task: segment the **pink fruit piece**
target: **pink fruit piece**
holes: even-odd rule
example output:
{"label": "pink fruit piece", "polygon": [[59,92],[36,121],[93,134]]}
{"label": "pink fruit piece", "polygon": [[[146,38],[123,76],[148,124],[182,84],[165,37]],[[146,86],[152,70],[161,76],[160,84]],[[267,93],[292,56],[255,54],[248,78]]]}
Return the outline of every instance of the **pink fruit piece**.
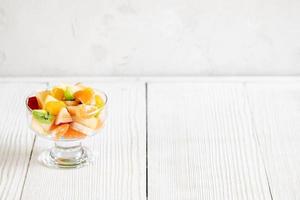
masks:
{"label": "pink fruit piece", "polygon": [[56,125],[65,123],[69,123],[73,121],[71,116],[67,109],[66,108],[62,108],[59,112],[56,118],[55,123]]}

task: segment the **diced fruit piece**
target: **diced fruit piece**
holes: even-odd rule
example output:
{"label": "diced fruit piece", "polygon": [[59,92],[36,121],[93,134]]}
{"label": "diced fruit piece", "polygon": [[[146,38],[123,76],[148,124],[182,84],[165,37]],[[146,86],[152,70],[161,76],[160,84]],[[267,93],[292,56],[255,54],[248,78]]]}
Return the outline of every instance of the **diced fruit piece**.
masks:
{"label": "diced fruit piece", "polygon": [[54,102],[60,101],[51,95],[47,95],[44,102],[45,104],[45,105],[49,102],[56,101]]}
{"label": "diced fruit piece", "polygon": [[72,87],[66,87],[66,91],[65,89],[64,94],[65,100],[69,100],[68,101],[74,100],[74,94],[73,96],[74,93]]}
{"label": "diced fruit piece", "polygon": [[67,106],[67,108],[69,112],[72,116],[75,115],[82,118],[88,118],[92,117],[97,116],[100,111],[96,106],[81,104],[82,105],[74,106]]}
{"label": "diced fruit piece", "polygon": [[89,88],[88,88],[78,91],[75,93],[74,94],[75,99],[76,99],[83,103],[84,104],[90,104],[93,99],[94,93],[93,89]]}
{"label": "diced fruit piece", "polygon": [[54,120],[51,121],[51,123],[41,123],[40,121],[33,117],[32,120],[32,129],[41,134],[46,134],[50,133],[47,131],[51,130],[52,125],[54,124],[53,122]]}
{"label": "diced fruit piece", "polygon": [[99,118],[100,113],[101,115],[101,110],[99,109],[94,116],[94,117]]}
{"label": "diced fruit piece", "polygon": [[73,100],[75,101],[64,101],[64,103],[68,106],[75,106],[79,105],[80,102],[78,101]]}
{"label": "diced fruit piece", "polygon": [[86,135],[90,136],[94,134],[95,133],[93,129],[89,128],[84,125],[80,124],[81,123],[75,122],[73,121],[70,125],[71,128],[75,130],[85,134]]}
{"label": "diced fruit piece", "polygon": [[53,129],[52,132],[55,136],[56,139],[60,139],[68,130],[70,126],[69,124],[64,124],[60,125]]}
{"label": "diced fruit piece", "polygon": [[39,105],[39,108],[42,109],[45,107],[45,100],[48,94],[49,96],[50,92],[48,91],[40,91],[42,92],[38,92],[36,95],[37,100]]}
{"label": "diced fruit piece", "polygon": [[34,118],[32,118],[31,128],[38,133],[46,135],[47,133],[45,129],[44,131],[44,129],[38,121]]}
{"label": "diced fruit piece", "polygon": [[77,111],[79,108],[79,106],[67,106],[67,109],[69,113],[73,116],[74,115],[76,115]]}
{"label": "diced fruit piece", "polygon": [[[43,129],[47,132],[50,131],[54,123],[50,123],[52,124],[40,124]],[[53,122],[54,122],[54,121],[53,120]]]}
{"label": "diced fruit piece", "polygon": [[33,110],[32,113],[33,118],[35,118],[39,123],[46,124],[52,124],[53,120],[54,120],[54,116],[50,114],[45,110]]}
{"label": "diced fruit piece", "polygon": [[98,108],[102,108],[105,104],[104,100],[98,95],[95,95],[95,99],[96,105]]}
{"label": "diced fruit piece", "polygon": [[86,137],[87,136],[83,133],[79,131],[75,130],[74,129],[70,127],[68,130],[63,136],[65,139],[81,139]]}
{"label": "diced fruit piece", "polygon": [[100,110],[96,106],[81,104],[83,105],[78,106],[78,108],[76,112],[76,114],[78,117],[85,118],[90,118],[96,116],[98,114]]}
{"label": "diced fruit piece", "polygon": [[59,100],[63,100],[64,98],[64,90],[63,89],[58,87],[54,87],[51,91],[52,96]]}
{"label": "diced fruit piece", "polygon": [[57,128],[59,126],[54,124],[56,123],[53,123],[49,130],[50,131],[51,131]]}
{"label": "diced fruit piece", "polygon": [[71,116],[67,109],[66,108],[62,108],[59,112],[56,118],[55,123],[56,125],[64,123],[69,123],[73,121]]}
{"label": "diced fruit piece", "polygon": [[57,115],[61,109],[66,107],[64,103],[65,102],[59,101],[49,101],[51,102],[47,102],[47,104],[45,106],[45,110],[49,112],[49,113],[53,115]]}
{"label": "diced fruit piece", "polygon": [[31,110],[38,109],[39,109],[39,105],[36,97],[34,95],[33,97],[29,97],[28,100],[27,104],[28,106]]}
{"label": "diced fruit piece", "polygon": [[96,129],[97,129],[99,121],[98,119],[94,117],[90,118],[81,118],[77,116],[73,116],[73,121],[81,124],[87,127],[95,130]]}

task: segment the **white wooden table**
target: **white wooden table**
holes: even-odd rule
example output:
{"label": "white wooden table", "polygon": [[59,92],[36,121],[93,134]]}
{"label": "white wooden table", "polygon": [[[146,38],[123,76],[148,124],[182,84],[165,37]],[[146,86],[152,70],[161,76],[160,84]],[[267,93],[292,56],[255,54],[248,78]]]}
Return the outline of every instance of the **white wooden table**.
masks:
{"label": "white wooden table", "polygon": [[109,99],[109,116],[107,125],[102,134],[83,142],[96,153],[95,165],[73,170],[56,170],[46,168],[38,163],[37,157],[40,152],[52,144],[33,135],[26,122],[24,98],[31,91],[45,87],[49,84],[64,81],[64,78],[0,78],[0,97],[0,200],[16,199],[35,200],[55,199],[74,200],[78,199],[121,200],[160,200],[207,199],[226,200],[241,199],[251,200],[270,199],[279,200],[300,199],[300,77],[222,78],[150,78],[94,78],[67,78],[71,82],[83,81],[108,93]]}

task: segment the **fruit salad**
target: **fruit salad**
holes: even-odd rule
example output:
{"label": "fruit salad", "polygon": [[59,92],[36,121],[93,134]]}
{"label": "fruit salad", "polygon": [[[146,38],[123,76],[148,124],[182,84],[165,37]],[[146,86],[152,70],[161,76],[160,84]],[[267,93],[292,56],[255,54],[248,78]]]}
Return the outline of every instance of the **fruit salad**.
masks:
{"label": "fruit salad", "polygon": [[67,140],[82,139],[97,132],[97,131],[103,127],[104,119],[103,114],[105,111],[106,98],[105,94],[96,91],[90,87],[85,86],[79,83],[74,85],[62,85],[56,86],[48,90],[37,92],[35,95],[28,98],[26,103],[31,115],[31,128],[38,133],[56,140]]}

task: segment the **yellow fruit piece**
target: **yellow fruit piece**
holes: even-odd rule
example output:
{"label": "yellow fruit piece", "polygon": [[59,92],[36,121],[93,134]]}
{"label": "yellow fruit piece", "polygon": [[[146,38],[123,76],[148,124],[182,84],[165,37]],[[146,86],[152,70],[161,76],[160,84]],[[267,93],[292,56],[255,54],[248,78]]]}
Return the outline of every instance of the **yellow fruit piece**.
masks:
{"label": "yellow fruit piece", "polygon": [[51,91],[52,96],[59,100],[63,100],[64,98],[64,90],[62,88],[54,87]]}
{"label": "yellow fruit piece", "polygon": [[105,104],[104,100],[98,95],[95,95],[95,99],[96,105],[98,108],[102,108]]}
{"label": "yellow fruit piece", "polygon": [[90,104],[92,102],[94,94],[94,92],[92,88],[85,88],[87,89],[80,90],[75,93],[74,94],[75,99],[78,100],[84,104]]}
{"label": "yellow fruit piece", "polygon": [[47,102],[45,106],[45,110],[49,112],[49,113],[53,115],[57,115],[59,113],[61,109],[66,107],[66,105],[61,101],[49,101],[51,102]]}
{"label": "yellow fruit piece", "polygon": [[47,96],[44,101],[45,106],[48,102],[55,101],[59,101],[51,95],[50,94],[48,95]]}

